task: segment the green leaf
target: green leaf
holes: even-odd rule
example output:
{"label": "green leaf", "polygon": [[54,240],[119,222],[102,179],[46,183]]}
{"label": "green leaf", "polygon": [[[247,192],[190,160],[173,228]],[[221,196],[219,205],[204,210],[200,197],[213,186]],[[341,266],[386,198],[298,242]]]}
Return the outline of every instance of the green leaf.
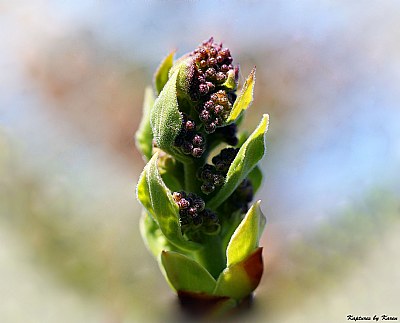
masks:
{"label": "green leaf", "polygon": [[138,130],[136,131],[135,138],[136,146],[137,148],[145,158],[146,162],[150,159],[152,155],[152,139],[153,139],[151,126],[150,125],[150,111],[154,103],[155,99],[152,88],[148,86],[145,91],[142,118]]}
{"label": "green leaf", "polygon": [[156,258],[158,258],[163,250],[174,251],[178,250],[171,243],[170,244],[163,234],[160,229],[158,225],[146,211],[142,211],[142,216],[140,220],[140,231],[144,241],[147,247]]}
{"label": "green leaf", "polygon": [[230,297],[237,300],[240,300],[252,293],[259,284],[263,271],[262,248],[257,248],[251,255],[241,262],[235,264],[225,269],[218,278],[216,287],[214,291],[214,295]]}
{"label": "green leaf", "polygon": [[257,166],[249,173],[247,178],[251,181],[253,188],[253,193],[255,194],[258,190],[260,187],[262,183],[263,175],[259,167]]}
{"label": "green leaf", "polygon": [[162,232],[169,241],[176,246],[184,250],[197,250],[202,247],[197,243],[185,240],[181,232],[178,217],[178,207],[172,198],[172,196],[169,190],[164,183],[159,173],[157,166],[158,152],[156,152],[145,167],[139,179],[137,189],[137,198],[146,209],[158,225]]}
{"label": "green leaf", "polygon": [[235,121],[242,113],[244,111],[249,107],[253,100],[253,93],[255,81],[255,76],[256,68],[254,67],[244,84],[241,92],[239,96],[238,96],[226,121],[226,123],[230,123]]}
{"label": "green leaf", "polygon": [[169,79],[155,102],[153,107],[151,110],[150,122],[155,142],[158,148],[159,148],[181,161],[190,161],[191,158],[182,154],[175,149],[174,142],[176,137],[180,131],[182,123],[182,117],[179,110],[178,105],[176,86],[177,78],[179,74],[179,70],[176,70]]}
{"label": "green leaf", "polygon": [[161,94],[160,93],[167,82],[168,80],[168,75],[170,70],[173,65],[173,59],[175,52],[176,51],[172,51],[168,56],[164,58],[164,59],[159,66],[154,76],[154,83],[157,94]]}
{"label": "green leaf", "polygon": [[225,181],[225,183],[212,199],[207,203],[208,207],[215,210],[219,206],[232,194],[237,187],[247,176],[253,169],[262,157],[263,157],[265,149],[265,134],[268,128],[268,115],[265,113],[259,125],[241,147],[236,157],[229,168]]}
{"label": "green leaf", "polygon": [[161,263],[165,271],[167,279],[176,291],[188,291],[198,293],[204,293],[211,294],[214,290],[216,286],[216,281],[207,270],[194,260],[186,256],[176,252],[163,251],[161,255]]}
{"label": "green leaf", "polygon": [[249,210],[246,215],[233,234],[228,245],[226,253],[227,255],[227,265],[228,267],[244,260],[258,247],[259,239],[264,228],[265,222],[265,217],[261,211],[260,206],[260,201],[257,201]]}

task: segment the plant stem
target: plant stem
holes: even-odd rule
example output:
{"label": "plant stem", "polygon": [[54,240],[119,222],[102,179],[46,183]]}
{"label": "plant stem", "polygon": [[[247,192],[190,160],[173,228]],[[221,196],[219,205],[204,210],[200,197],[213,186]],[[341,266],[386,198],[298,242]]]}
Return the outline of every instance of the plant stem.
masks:
{"label": "plant stem", "polygon": [[196,260],[206,268],[215,279],[217,279],[220,273],[225,269],[226,265],[226,256],[222,248],[222,244],[221,237],[218,235],[214,236],[208,236],[206,241],[203,244],[204,248],[197,252],[195,256]]}
{"label": "plant stem", "polygon": [[186,162],[188,163],[184,163],[184,181],[185,189],[187,192],[198,193],[198,182],[196,176],[197,168],[198,170],[198,165],[194,162]]}

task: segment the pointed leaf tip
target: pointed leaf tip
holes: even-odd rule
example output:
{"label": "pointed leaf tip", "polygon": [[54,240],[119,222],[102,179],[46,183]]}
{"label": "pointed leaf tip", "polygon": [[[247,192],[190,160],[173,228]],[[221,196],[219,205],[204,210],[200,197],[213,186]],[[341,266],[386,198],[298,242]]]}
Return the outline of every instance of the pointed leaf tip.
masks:
{"label": "pointed leaf tip", "polygon": [[250,73],[243,86],[241,92],[237,98],[227,119],[226,123],[230,123],[235,121],[251,104],[253,100],[253,93],[254,91],[256,67],[254,67]]}
{"label": "pointed leaf tip", "polygon": [[265,222],[265,218],[261,210],[260,206],[261,200],[255,202],[249,210],[246,215],[233,234],[227,248],[227,265],[228,267],[244,260],[258,247],[259,239],[264,228]]}
{"label": "pointed leaf tip", "polygon": [[176,50],[172,50],[164,59],[160,64],[154,76],[154,85],[158,95],[160,93],[167,82],[168,81],[168,77],[169,71],[173,65],[173,58],[175,54]]}
{"label": "pointed leaf tip", "polygon": [[146,88],[144,97],[142,118],[138,129],[135,134],[135,143],[137,148],[141,153],[146,161],[150,159],[152,155],[152,139],[153,139],[151,126],[150,123],[150,117],[151,109],[153,106],[155,99],[154,94],[152,88],[149,86]]}

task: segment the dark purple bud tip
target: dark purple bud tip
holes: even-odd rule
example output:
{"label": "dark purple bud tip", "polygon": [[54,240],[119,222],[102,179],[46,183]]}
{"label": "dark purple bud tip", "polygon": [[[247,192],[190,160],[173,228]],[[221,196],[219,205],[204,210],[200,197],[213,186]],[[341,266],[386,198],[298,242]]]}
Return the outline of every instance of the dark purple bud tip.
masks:
{"label": "dark purple bud tip", "polygon": [[188,211],[188,215],[192,216],[192,217],[196,215],[197,215],[197,209],[194,207],[189,207],[187,213]]}
{"label": "dark purple bud tip", "polygon": [[221,49],[219,53],[219,55],[220,55],[225,58],[230,56],[230,50],[227,48],[223,48],[225,49]]}
{"label": "dark purple bud tip", "polygon": [[210,134],[211,133],[215,132],[216,128],[216,124],[213,122],[210,123],[205,125],[205,131]]}
{"label": "dark purple bud tip", "polygon": [[206,50],[204,48],[200,48],[199,51],[199,55],[202,59],[206,59],[208,55]]}
{"label": "dark purple bud tip", "polygon": [[202,122],[206,122],[210,120],[210,115],[209,111],[205,110],[203,110],[199,115],[199,117]]}
{"label": "dark purple bud tip", "polygon": [[200,158],[204,152],[205,151],[201,148],[195,147],[197,148],[193,148],[192,153],[191,153],[193,157],[198,158]]}
{"label": "dark purple bud tip", "polygon": [[216,76],[216,72],[214,68],[208,68],[206,71],[206,77],[211,79],[215,77]]}
{"label": "dark purple bud tip", "polygon": [[215,65],[217,62],[215,58],[211,57],[212,58],[209,58],[207,62],[208,66],[210,66],[210,67]]}
{"label": "dark purple bud tip", "polygon": [[177,203],[178,207],[182,210],[187,209],[190,205],[189,201],[184,198],[181,198]]}
{"label": "dark purple bud tip", "polygon": [[220,115],[224,110],[224,107],[220,105],[216,105],[213,110],[213,111],[216,115]]}
{"label": "dark purple bud tip", "polygon": [[201,187],[201,191],[205,194],[209,194],[213,192],[215,190],[215,186],[211,183],[204,183]]}
{"label": "dark purple bud tip", "polygon": [[209,89],[207,84],[200,84],[199,87],[199,91],[201,95],[204,95],[208,93]]}
{"label": "dark purple bud tip", "polygon": [[215,166],[216,170],[220,172],[226,172],[229,167],[224,161],[221,161],[215,164]]}
{"label": "dark purple bud tip", "polygon": [[210,99],[215,103],[218,101],[218,95],[215,93],[211,95]]}
{"label": "dark purple bud tip", "polygon": [[199,212],[203,211],[205,207],[205,202],[200,198],[198,198],[193,200],[193,205],[197,210],[197,212]]}
{"label": "dark purple bud tip", "polygon": [[197,134],[193,137],[192,142],[194,146],[199,147],[203,145],[204,143],[204,138],[201,134]]}
{"label": "dark purple bud tip", "polygon": [[194,121],[190,120],[188,120],[185,125],[185,127],[186,131],[190,131],[194,130],[196,126]]}
{"label": "dark purple bud tip", "polygon": [[204,105],[204,108],[208,110],[212,109],[214,106],[214,102],[211,100],[207,101]]}
{"label": "dark purple bud tip", "polygon": [[183,153],[188,155],[191,154],[191,153],[193,149],[193,145],[189,142],[184,142],[184,143],[181,148]]}
{"label": "dark purple bud tip", "polygon": [[226,79],[226,75],[222,72],[218,72],[216,75],[216,80],[219,82],[224,82]]}
{"label": "dark purple bud tip", "polygon": [[217,55],[217,50],[216,49],[212,47],[209,51],[209,54],[214,57],[215,56]]}
{"label": "dark purple bud tip", "polygon": [[215,89],[215,85],[214,84],[210,82],[206,82],[207,87],[208,85],[209,91],[213,91]]}
{"label": "dark purple bud tip", "polygon": [[226,139],[227,144],[232,146],[236,146],[238,143],[238,138],[236,137],[230,137]]}
{"label": "dark purple bud tip", "polygon": [[215,186],[220,186],[224,184],[225,178],[224,176],[217,174],[218,175],[214,175],[213,181]]}
{"label": "dark purple bud tip", "polygon": [[225,73],[229,71],[229,69],[228,65],[224,64],[223,64],[220,69],[221,71],[221,72]]}

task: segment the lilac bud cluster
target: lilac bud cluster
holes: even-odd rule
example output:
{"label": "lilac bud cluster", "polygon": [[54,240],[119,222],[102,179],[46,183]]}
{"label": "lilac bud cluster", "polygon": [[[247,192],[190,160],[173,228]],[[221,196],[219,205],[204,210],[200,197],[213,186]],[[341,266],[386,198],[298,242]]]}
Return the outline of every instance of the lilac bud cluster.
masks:
{"label": "lilac bud cluster", "polygon": [[233,210],[231,211],[241,210],[241,212],[246,213],[249,209],[248,205],[253,199],[254,195],[253,191],[253,187],[251,181],[245,178],[229,198],[227,203]]}
{"label": "lilac bud cluster", "polygon": [[216,188],[223,185],[225,181],[226,175],[228,171],[231,164],[235,158],[239,150],[240,149],[234,148],[225,148],[217,155],[212,158],[212,163],[215,165],[206,164],[199,169],[198,175],[198,179],[203,182],[201,189],[204,194],[209,194],[213,192]]}
{"label": "lilac bud cluster", "polygon": [[199,119],[203,122],[206,133],[213,133],[218,127],[222,126],[223,123],[227,118],[232,108],[232,104],[229,102],[228,97],[225,90],[220,90],[215,93],[211,94],[208,100],[201,106],[201,110],[199,113]]}
{"label": "lilac bud cluster", "polygon": [[233,60],[230,53],[230,49],[222,48],[222,44],[215,44],[212,37],[209,40],[203,43],[191,54],[194,55],[195,69],[191,87],[191,95],[193,99],[199,101],[196,107],[199,113],[199,118],[204,125],[206,133],[213,133],[217,127],[221,126],[228,116],[236,97],[233,92],[223,89],[223,83],[227,80],[229,73],[234,73],[236,80],[238,75],[238,67],[234,68],[232,64]]}
{"label": "lilac bud cluster", "polygon": [[191,155],[196,158],[200,158],[204,152],[205,148],[205,140],[204,136],[200,133],[196,132],[196,123],[185,114],[181,112],[182,118],[182,124],[181,129],[178,135],[175,139],[174,146],[179,147],[182,152],[187,155]]}
{"label": "lilac bud cluster", "polygon": [[182,231],[186,232],[192,229],[198,230],[200,227],[204,233],[211,234],[219,229],[219,221],[217,215],[210,210],[205,208],[205,203],[203,199],[193,193],[187,193],[183,191],[178,192],[173,192],[173,199],[177,204],[179,208],[180,223]]}

